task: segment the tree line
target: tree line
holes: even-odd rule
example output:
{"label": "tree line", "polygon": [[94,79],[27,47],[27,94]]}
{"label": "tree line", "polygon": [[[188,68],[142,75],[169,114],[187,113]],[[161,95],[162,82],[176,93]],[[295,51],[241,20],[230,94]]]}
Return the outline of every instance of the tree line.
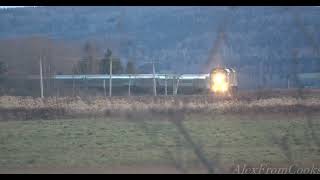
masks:
{"label": "tree line", "polygon": [[112,60],[112,73],[115,74],[123,74],[121,73],[130,74],[134,74],[137,72],[136,69],[134,62],[130,60],[128,61],[124,67],[123,63],[119,57],[114,56],[111,49],[107,48],[102,58],[96,58],[95,55],[95,50],[96,52],[94,45],[88,42],[87,42],[84,47],[84,51],[85,55],[84,56],[81,60],[77,61],[76,65],[73,68],[73,73],[76,74],[109,74],[110,72],[110,65]]}
{"label": "tree line", "polygon": [[4,90],[3,86],[7,71],[7,67],[5,63],[2,61],[0,61],[0,90],[1,94],[3,90],[4,92]]}
{"label": "tree line", "polygon": [[55,88],[59,86],[59,84],[47,78],[58,74],[109,74],[110,62],[112,60],[113,74],[133,74],[138,73],[136,66],[136,62],[131,59],[128,60],[123,58],[123,54],[115,55],[116,49],[111,49],[112,45],[102,45],[92,40],[85,41],[85,43],[77,43],[54,40],[44,37],[30,37],[22,39],[20,38],[15,39],[1,40],[0,43],[0,95],[3,95],[38,96],[39,92],[39,80],[30,80],[29,77],[38,77],[40,72],[39,67],[40,59],[42,63],[44,82],[45,94],[52,94],[57,92]]}

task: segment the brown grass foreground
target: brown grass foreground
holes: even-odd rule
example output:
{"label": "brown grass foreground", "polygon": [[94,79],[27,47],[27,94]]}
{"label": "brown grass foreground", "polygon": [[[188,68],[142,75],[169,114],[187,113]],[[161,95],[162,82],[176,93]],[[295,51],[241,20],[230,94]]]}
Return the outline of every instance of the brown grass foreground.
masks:
{"label": "brown grass foreground", "polygon": [[305,113],[312,113],[320,110],[320,96],[311,96],[301,99],[290,96],[258,98],[227,98],[221,99],[208,96],[188,96],[166,97],[115,97],[111,98],[95,97],[82,98],[78,97],[65,97],[61,98],[51,97],[43,99],[28,97],[0,96],[0,120],[20,120],[43,119],[57,119],[69,117],[95,117],[120,116],[135,119],[145,117],[165,117],[179,112],[188,113],[215,114],[234,114],[251,113],[255,114],[266,113],[284,113],[288,114]]}

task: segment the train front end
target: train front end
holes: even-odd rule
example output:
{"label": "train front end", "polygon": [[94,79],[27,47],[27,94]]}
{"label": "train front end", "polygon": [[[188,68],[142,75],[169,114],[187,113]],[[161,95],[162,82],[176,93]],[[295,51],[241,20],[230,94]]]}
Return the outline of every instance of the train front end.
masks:
{"label": "train front end", "polygon": [[236,89],[237,89],[237,82],[235,70],[227,68],[214,68],[210,73],[210,91],[214,93],[216,95],[220,95],[224,96],[228,95],[232,95],[234,94]]}

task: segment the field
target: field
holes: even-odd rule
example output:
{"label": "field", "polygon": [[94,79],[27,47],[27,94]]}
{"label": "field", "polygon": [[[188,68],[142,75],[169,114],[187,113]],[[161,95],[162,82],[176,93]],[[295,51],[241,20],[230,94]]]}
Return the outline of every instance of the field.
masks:
{"label": "field", "polygon": [[[49,99],[43,100],[29,98],[7,97],[0,97],[1,116],[0,127],[0,173],[207,173],[208,169],[201,158],[205,159],[216,172],[223,173],[234,172],[235,167],[240,164],[256,167],[263,163],[273,167],[280,167],[296,164],[305,167],[310,167],[313,163],[319,166],[320,158],[320,98],[314,95],[301,100],[291,97],[279,97],[256,100],[222,100],[168,99],[164,102],[158,99],[146,101],[142,99],[118,100]],[[182,132],[184,127],[192,141]]]}

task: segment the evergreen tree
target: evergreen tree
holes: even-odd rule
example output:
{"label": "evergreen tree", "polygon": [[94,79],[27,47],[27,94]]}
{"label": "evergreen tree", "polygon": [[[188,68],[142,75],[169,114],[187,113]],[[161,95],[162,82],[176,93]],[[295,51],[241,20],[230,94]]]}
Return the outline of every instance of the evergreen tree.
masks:
{"label": "evergreen tree", "polygon": [[1,84],[0,88],[0,92],[2,92],[4,87],[5,82],[4,81],[6,78],[5,73],[7,72],[7,68],[5,63],[0,61],[0,84]]}
{"label": "evergreen tree", "polygon": [[110,64],[110,60],[112,56],[112,51],[108,48],[105,54],[103,59],[101,60],[100,65],[100,74],[109,74]]}
{"label": "evergreen tree", "polygon": [[4,75],[7,71],[7,70],[6,66],[4,62],[0,61],[0,76]]}
{"label": "evergreen tree", "polygon": [[112,70],[113,74],[119,74],[123,73],[124,69],[121,62],[120,58],[112,58]]}
{"label": "evergreen tree", "polygon": [[109,74],[110,72],[110,62],[112,59],[112,73],[114,74],[118,74],[123,73],[123,69],[122,64],[120,58],[116,58],[112,56],[112,51],[109,49],[108,48],[103,59],[101,60],[100,65],[100,73],[103,74]]}
{"label": "evergreen tree", "polygon": [[82,65],[86,64],[86,73],[91,74],[89,73],[93,74],[98,73],[98,64],[99,66],[97,59],[96,60],[97,49],[96,45],[94,43],[87,41],[84,46],[84,60],[88,62],[82,64]]}
{"label": "evergreen tree", "polygon": [[135,74],[136,72],[136,71],[133,61],[128,61],[126,67],[126,71],[124,71],[128,74]]}
{"label": "evergreen tree", "polygon": [[80,60],[77,65],[76,69],[74,73],[77,74],[89,74],[90,72],[89,66],[88,63],[89,65],[88,61],[84,60]]}
{"label": "evergreen tree", "polygon": [[78,61],[77,65],[74,67],[73,68],[73,72],[76,74],[94,74],[99,73],[99,64],[96,58],[97,51],[96,46],[92,43],[90,42],[86,42],[83,49],[84,52],[84,56],[82,60]]}

